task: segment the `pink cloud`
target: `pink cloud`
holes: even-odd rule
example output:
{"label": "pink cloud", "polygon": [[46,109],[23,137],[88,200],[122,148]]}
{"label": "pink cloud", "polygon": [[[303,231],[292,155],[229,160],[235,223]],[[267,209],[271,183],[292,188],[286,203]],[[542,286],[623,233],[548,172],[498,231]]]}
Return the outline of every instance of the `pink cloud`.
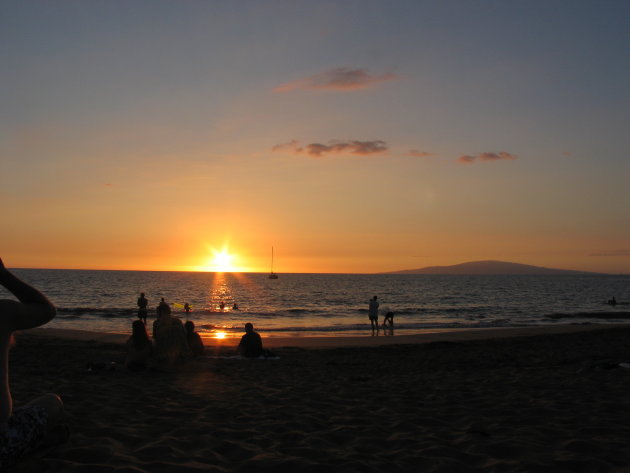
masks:
{"label": "pink cloud", "polygon": [[273,90],[276,92],[286,92],[298,89],[317,90],[325,90],[348,91],[367,88],[382,82],[394,80],[398,78],[395,74],[389,73],[378,76],[371,75],[364,69],[343,68],[338,68],[330,69],[318,74],[288,82],[280,85]]}
{"label": "pink cloud", "polygon": [[463,155],[457,159],[458,162],[464,164],[473,164],[476,159],[476,157],[475,156],[467,155]]}
{"label": "pink cloud", "polygon": [[484,152],[479,155],[479,159],[483,161],[511,160],[517,159],[519,157],[507,152],[500,152],[496,153],[492,152]]}
{"label": "pink cloud", "polygon": [[475,160],[486,161],[513,160],[518,159],[518,156],[507,152],[501,151],[503,152],[484,152],[477,155],[464,155],[458,158],[457,162],[464,164],[471,164],[477,161]]}
{"label": "pink cloud", "polygon": [[411,149],[408,153],[408,156],[417,157],[427,157],[436,156],[434,155],[436,154],[425,151],[414,150],[416,149],[412,150]]}
{"label": "pink cloud", "polygon": [[334,140],[329,142],[329,144],[315,143],[311,143],[303,147],[295,140],[286,143],[277,145],[272,148],[273,151],[279,151],[297,153],[305,153],[311,156],[318,157],[328,154],[340,154],[369,155],[387,152],[388,147],[385,141],[381,140],[361,141],[357,140],[343,141]]}

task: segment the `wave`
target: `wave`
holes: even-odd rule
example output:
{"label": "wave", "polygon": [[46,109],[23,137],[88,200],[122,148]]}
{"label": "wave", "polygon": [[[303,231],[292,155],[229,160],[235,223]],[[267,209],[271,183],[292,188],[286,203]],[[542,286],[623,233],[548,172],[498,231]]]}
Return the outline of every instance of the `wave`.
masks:
{"label": "wave", "polygon": [[[482,328],[511,327],[520,327],[529,325],[527,324],[516,324],[507,319],[484,322],[467,323],[461,322],[437,323],[400,323],[394,325],[394,331],[400,334],[417,332],[435,329],[459,329]],[[262,333],[305,334],[321,333],[323,334],[338,333],[363,332],[367,333],[371,331],[369,324],[359,323],[361,324],[352,324],[328,326],[324,325],[300,326],[279,326],[273,327],[255,326],[256,331]],[[204,324],[197,326],[198,332],[212,332],[243,333],[243,325],[223,325]]]}
{"label": "wave", "polygon": [[615,320],[626,319],[630,319],[630,312],[578,312],[574,313],[561,313],[547,314],[545,317],[552,319],[562,319],[579,318],[598,319]]}
{"label": "wave", "polygon": [[67,308],[57,308],[57,315],[66,318],[78,318],[84,315],[93,315],[110,318],[113,317],[127,317],[137,314],[137,310],[126,308],[93,308],[89,307]]}

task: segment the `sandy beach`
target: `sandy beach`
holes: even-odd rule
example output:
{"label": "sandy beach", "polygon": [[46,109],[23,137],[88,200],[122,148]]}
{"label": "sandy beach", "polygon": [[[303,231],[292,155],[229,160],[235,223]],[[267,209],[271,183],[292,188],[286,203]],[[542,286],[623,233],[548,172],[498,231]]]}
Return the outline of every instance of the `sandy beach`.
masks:
{"label": "sandy beach", "polygon": [[[130,373],[122,366],[126,336],[40,329],[19,333],[11,355],[10,378],[16,406],[44,392],[57,392],[64,400],[72,433],[69,441],[22,460],[13,472],[255,472],[260,471],[433,472],[630,472],[630,395],[630,370],[619,363],[630,363],[630,326],[607,325],[569,325],[537,328],[429,332],[421,335],[384,337],[263,339],[278,359],[248,360],[233,357],[235,340],[206,340],[208,356],[171,372]],[[108,369],[87,370],[89,362]]]}

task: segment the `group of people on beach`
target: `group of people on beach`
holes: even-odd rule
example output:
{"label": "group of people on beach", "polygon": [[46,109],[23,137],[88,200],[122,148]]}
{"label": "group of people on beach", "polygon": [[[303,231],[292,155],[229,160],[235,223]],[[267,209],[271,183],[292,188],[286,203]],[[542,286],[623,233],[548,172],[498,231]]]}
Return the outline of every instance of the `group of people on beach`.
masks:
{"label": "group of people on beach", "polygon": [[[203,356],[204,352],[203,342],[199,334],[195,330],[194,321],[188,320],[184,323],[177,317],[173,315],[169,304],[162,298],[156,308],[156,318],[152,326],[152,333],[153,341],[150,340],[146,327],[148,301],[143,292],[137,300],[138,310],[138,319],[132,323],[132,333],[127,342],[127,357],[126,364],[127,368],[133,371],[141,371],[150,367],[154,368],[171,367],[180,362]],[[242,356],[252,358],[262,356],[268,356],[269,352],[263,349],[261,336],[254,331],[252,323],[245,323],[245,333],[242,337],[237,350]],[[191,306],[187,302],[183,306],[187,319],[191,310]],[[236,311],[239,306],[234,305]]]}
{"label": "group of people on beach", "polygon": [[[371,325],[372,335],[379,334],[379,325],[378,321],[379,313],[379,308],[380,304],[378,301],[378,296],[375,295],[370,299],[368,307],[368,315]],[[388,311],[384,316],[383,320],[382,327],[384,331],[389,330],[391,335],[393,335],[394,319],[394,312]]]}
{"label": "group of people on beach", "polygon": [[[162,297],[156,309],[156,318],[152,326],[153,342],[149,337],[146,327],[148,301],[142,292],[137,302],[138,308],[138,319],[132,322],[132,333],[126,344],[127,349],[126,366],[130,371],[141,371],[151,367],[170,367],[182,361],[203,356],[204,348],[200,335],[195,331],[194,323],[188,319],[184,324],[178,317],[173,316],[170,305]],[[187,315],[190,311],[190,307],[187,303],[184,307]]]}
{"label": "group of people on beach", "polygon": [[[56,316],[56,308],[42,293],[10,272],[0,257],[0,284],[18,300],[0,299],[0,471],[6,471],[22,458],[39,448],[53,446],[67,441],[70,434],[65,419],[64,405],[60,397],[51,393],[45,394],[19,407],[14,407],[9,384],[9,352],[12,345],[14,332],[44,325]],[[149,338],[146,328],[148,302],[142,293],[138,303],[138,319],[132,322],[132,333],[127,343],[127,367],[134,371],[146,369],[150,362],[170,364],[202,355],[204,348],[201,338],[196,332],[192,320],[184,324],[176,317],[172,315],[170,306],[162,299],[156,310],[157,316],[153,326],[153,343]],[[248,323],[238,348],[243,357],[257,357],[265,354],[260,335],[254,332],[252,323]]]}

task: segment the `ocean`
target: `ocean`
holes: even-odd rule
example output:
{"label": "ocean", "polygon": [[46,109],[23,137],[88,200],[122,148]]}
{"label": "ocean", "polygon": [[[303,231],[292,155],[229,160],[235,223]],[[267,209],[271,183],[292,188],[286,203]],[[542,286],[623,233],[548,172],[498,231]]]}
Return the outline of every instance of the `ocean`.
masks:
{"label": "ocean", "polygon": [[[162,297],[172,306],[174,314],[186,320],[183,303],[193,306],[189,317],[204,336],[240,337],[244,323],[249,322],[265,336],[351,336],[371,334],[367,313],[368,301],[375,294],[380,302],[380,322],[387,311],[395,313],[395,335],[419,333],[431,329],[452,329],[531,326],[592,323],[630,322],[630,275],[499,276],[356,274],[280,274],[279,279],[270,280],[267,274],[82,270],[14,269],[14,273],[46,294],[57,307],[58,315],[46,327],[128,334],[137,313],[136,301],[142,291],[149,300],[149,324],[155,316],[155,308]],[[5,290],[0,287],[0,298],[12,298]],[[615,307],[606,302],[614,296],[618,303]]]}

